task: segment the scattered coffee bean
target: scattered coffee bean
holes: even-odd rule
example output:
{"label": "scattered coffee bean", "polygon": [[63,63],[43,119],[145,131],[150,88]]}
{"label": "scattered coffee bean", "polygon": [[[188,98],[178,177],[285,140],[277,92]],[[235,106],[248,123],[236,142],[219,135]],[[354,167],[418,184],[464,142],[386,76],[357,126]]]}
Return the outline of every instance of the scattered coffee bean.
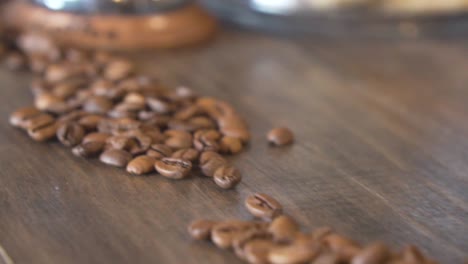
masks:
{"label": "scattered coffee bean", "polygon": [[229,154],[236,154],[242,151],[242,143],[240,139],[232,137],[226,136],[221,139],[220,146],[221,152]]}
{"label": "scattered coffee bean", "polygon": [[252,229],[252,223],[243,221],[234,220],[230,221],[227,221],[216,224],[212,229],[211,234],[211,238],[214,244],[220,248],[226,249],[232,247],[232,244],[235,237],[251,229]]}
{"label": "scattered coffee bean", "polygon": [[196,150],[192,148],[188,148],[184,149],[181,149],[173,153],[171,157],[173,158],[180,159],[188,160],[192,162],[192,163],[198,160],[199,156],[199,152]]}
{"label": "scattered coffee bean", "polygon": [[121,80],[127,77],[131,74],[133,70],[133,66],[131,62],[124,60],[120,59],[118,60],[110,61],[107,65],[104,71],[104,75],[108,80],[115,81]]}
{"label": "scattered coffee bean", "polygon": [[155,158],[146,155],[142,155],[135,158],[128,163],[127,168],[127,172],[132,173],[130,174],[140,175],[149,173],[154,171],[155,169],[154,165],[156,160]]}
{"label": "scattered coffee bean", "polygon": [[313,260],[315,258],[320,254],[320,244],[315,243],[313,240],[305,238],[307,239],[297,239],[292,243],[288,245],[277,247],[269,251],[268,256],[269,261],[273,264],[303,263],[306,263]]}
{"label": "scattered coffee bean", "polygon": [[213,227],[213,226],[217,224],[217,222],[209,220],[199,220],[192,222],[188,227],[188,231],[191,237],[196,240],[204,240],[209,239],[211,235],[211,231]]}
{"label": "scattered coffee bean", "polygon": [[160,174],[165,177],[173,179],[180,179],[184,178],[188,176],[192,168],[192,165],[190,161],[181,159],[169,158],[163,158],[160,160],[156,160],[155,165],[155,167],[159,174]]}
{"label": "scattered coffee bean", "polygon": [[335,252],[337,252],[341,257],[347,261],[349,261],[360,252],[360,249],[356,242],[344,237],[337,234],[331,234],[325,237],[325,242],[327,246]]}
{"label": "scattered coffee bean", "polygon": [[269,263],[268,256],[269,252],[273,249],[274,249],[276,245],[273,241],[269,240],[253,240],[255,241],[248,242],[244,247],[244,252],[245,260],[250,263],[253,264],[267,264]]}
{"label": "scattered coffee bean", "polygon": [[17,110],[10,115],[10,119],[9,120],[11,125],[13,126],[27,129],[26,125],[27,121],[43,113],[41,111],[34,107],[25,107]]}
{"label": "scattered coffee bean", "polygon": [[238,169],[237,169],[232,166],[227,165],[223,165],[216,170],[214,174],[214,180],[216,184],[220,187],[224,189],[229,189],[233,188],[238,184],[239,184],[242,178],[241,174]]}
{"label": "scattered coffee bean", "polygon": [[132,155],[126,151],[117,149],[111,149],[104,151],[100,156],[100,161],[104,163],[112,166],[121,167],[125,167],[131,161],[132,157]]}
{"label": "scattered coffee bean", "polygon": [[299,227],[295,220],[290,217],[286,215],[282,215],[275,218],[270,225],[268,230],[273,236],[274,241],[278,243],[288,243],[294,240],[294,239],[299,231]]}
{"label": "scattered coffee bean", "polygon": [[277,128],[273,129],[267,134],[267,138],[270,143],[277,146],[282,146],[290,144],[294,141],[294,136],[292,132],[288,128],[282,127]]}
{"label": "scattered coffee bean", "polygon": [[180,149],[191,148],[192,146],[192,135],[189,133],[184,131],[174,130],[167,130],[164,134],[168,137],[165,141],[165,145],[166,145],[176,150]]}
{"label": "scattered coffee bean", "polygon": [[53,139],[56,135],[57,127],[57,123],[55,122],[51,122],[51,123],[40,125],[42,126],[36,126],[27,130],[30,137],[36,141],[42,142],[45,141]]}
{"label": "scattered coffee bean", "polygon": [[210,151],[206,151],[201,154],[199,159],[200,167],[204,175],[208,177],[213,177],[216,170],[222,166],[223,166],[227,164],[227,162],[222,156],[215,152]]}
{"label": "scattered coffee bean", "polygon": [[282,207],[280,203],[276,200],[270,196],[262,193],[254,194],[247,197],[245,201],[245,205],[248,211],[254,216],[265,219],[273,219],[278,216],[282,213]]}
{"label": "scattered coffee bean", "polygon": [[166,157],[170,157],[172,155],[172,151],[171,148],[163,144],[153,144],[155,145],[151,145],[146,154],[156,159],[161,159]]}
{"label": "scattered coffee bean", "polygon": [[105,145],[105,141],[89,140],[90,141],[83,140],[83,141],[80,145],[76,146],[72,149],[72,153],[77,156],[81,157],[88,158],[94,157],[100,154],[103,150]]}
{"label": "scattered coffee bean", "polygon": [[65,146],[69,147],[73,147],[81,142],[85,134],[85,131],[83,127],[78,124],[74,123],[67,123],[60,125],[57,130],[57,137],[61,143]]}
{"label": "scattered coffee bean", "polygon": [[384,263],[391,257],[391,253],[388,247],[382,243],[381,242],[377,242],[377,243],[372,244],[365,248],[363,250],[353,257],[351,264],[367,264]]}

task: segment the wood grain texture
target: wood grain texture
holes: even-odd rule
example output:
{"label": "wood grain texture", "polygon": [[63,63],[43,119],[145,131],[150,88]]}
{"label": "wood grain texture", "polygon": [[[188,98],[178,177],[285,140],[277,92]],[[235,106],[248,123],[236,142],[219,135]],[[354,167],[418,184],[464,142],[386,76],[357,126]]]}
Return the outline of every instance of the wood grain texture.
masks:
{"label": "wood grain texture", "polygon": [[[190,241],[186,233],[186,225],[195,218],[204,217],[216,219],[249,217],[241,202],[250,193],[260,191],[270,194],[282,202],[287,212],[297,218],[306,230],[326,225],[363,242],[382,240],[397,248],[409,243],[421,246],[427,254],[444,263],[461,263],[468,254],[468,69],[466,41],[415,40],[411,41],[336,41],[324,40],[300,41],[231,30],[207,47],[135,56],[142,70],[158,76],[167,83],[189,85],[202,94],[220,97],[229,101],[248,119],[253,133],[252,143],[248,150],[232,159],[244,174],[244,180],[235,191],[222,191],[208,178],[196,177],[180,181],[171,181],[159,176],[143,177],[128,176],[124,171],[102,165],[96,160],[79,159],[57,143],[41,144],[31,141],[26,135],[7,124],[8,114],[16,108],[32,102],[26,85],[30,76],[26,73],[13,74],[0,69],[0,244],[16,263],[242,263],[231,253],[222,251],[207,243]],[[296,132],[297,143],[287,148],[269,148],[265,140],[265,133],[275,125],[286,125]]]}

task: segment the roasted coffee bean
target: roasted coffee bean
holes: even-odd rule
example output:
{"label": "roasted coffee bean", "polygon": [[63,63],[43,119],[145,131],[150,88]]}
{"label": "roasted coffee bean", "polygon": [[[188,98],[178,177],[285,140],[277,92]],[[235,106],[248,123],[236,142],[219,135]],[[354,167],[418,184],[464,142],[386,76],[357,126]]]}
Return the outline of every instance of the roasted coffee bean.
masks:
{"label": "roasted coffee bean", "polygon": [[140,130],[132,130],[134,131],[129,131],[122,134],[123,135],[128,137],[131,139],[131,143],[128,147],[128,151],[133,155],[137,155],[145,153],[150,147],[152,144],[152,138]]}
{"label": "roasted coffee bean", "polygon": [[251,222],[242,221],[234,220],[229,220],[227,221],[221,222],[215,225],[212,229],[211,234],[211,238],[214,244],[220,248],[226,249],[232,247],[233,240],[238,236],[245,232],[253,229],[258,228],[257,225]]}
{"label": "roasted coffee bean", "polygon": [[319,254],[321,249],[320,245],[311,239],[301,238],[302,239],[297,239],[291,244],[283,246],[279,246],[274,248],[269,251],[268,256],[269,261],[273,264],[278,264],[301,263],[306,263],[316,258]]}
{"label": "roasted coffee bean", "polygon": [[218,119],[218,125],[220,128],[220,130],[223,135],[240,139],[243,143],[247,143],[250,139],[250,134],[247,126],[243,120],[238,116],[237,115],[234,115],[230,116],[224,116]]}
{"label": "roasted coffee bean", "polygon": [[200,167],[204,175],[208,177],[213,177],[216,170],[221,167],[227,164],[227,162],[222,156],[215,152],[209,151],[205,152],[203,152],[200,156],[200,161],[199,159]]}
{"label": "roasted coffee bean", "polygon": [[116,88],[112,81],[101,79],[99,79],[94,81],[91,85],[91,89],[90,90],[94,95],[98,96],[102,96],[112,100],[115,100],[120,98],[124,96],[126,92],[122,89]]}
{"label": "roasted coffee bean", "polygon": [[187,148],[185,149],[181,149],[173,153],[171,157],[174,158],[188,160],[192,162],[198,161],[197,160],[199,156],[199,152],[196,150],[192,148]]}
{"label": "roasted coffee bean", "polygon": [[268,256],[269,253],[276,245],[273,241],[269,240],[253,240],[255,241],[248,242],[244,247],[244,257],[246,261],[252,264],[267,264],[269,263]]}
{"label": "roasted coffee bean", "polygon": [[355,256],[353,258],[351,262],[351,264],[375,264],[386,263],[387,260],[391,257],[391,253],[388,248],[387,246],[380,242],[378,242],[368,246],[365,248]]}
{"label": "roasted coffee bean", "polygon": [[261,193],[257,193],[259,194],[254,194],[247,197],[245,201],[245,205],[248,211],[254,216],[261,218],[268,219],[272,219],[278,216],[282,213],[282,207],[280,203],[275,199],[268,195]]}
{"label": "roasted coffee bean", "polygon": [[99,96],[93,96],[86,100],[83,106],[83,110],[84,110],[91,113],[100,114],[104,114],[108,112],[113,106],[113,104],[111,100],[106,98],[107,97]]}
{"label": "roasted coffee bean", "polygon": [[332,252],[336,253],[343,259],[347,261],[349,261],[360,252],[360,248],[357,244],[357,243],[347,238],[341,236],[337,234],[331,234],[327,236],[326,236],[324,240],[326,245],[330,248]]}
{"label": "roasted coffee bean", "polygon": [[204,130],[199,130],[194,133],[194,139],[200,139],[217,141],[221,138],[222,134],[221,136],[220,132],[214,129],[207,129],[209,130],[202,129]]}
{"label": "roasted coffee bean", "polygon": [[217,222],[209,220],[201,219],[203,220],[197,220],[192,222],[188,227],[188,232],[193,239],[198,240],[206,240],[210,238],[212,229],[217,223]]}
{"label": "roasted coffee bean", "polygon": [[104,70],[104,74],[105,78],[112,81],[116,81],[121,80],[127,77],[133,72],[134,68],[133,64],[130,62],[126,60],[120,59],[115,59],[117,60],[110,61],[107,65]]}
{"label": "roasted coffee bean", "polygon": [[171,120],[167,125],[169,129],[174,130],[184,131],[188,132],[192,132],[198,129],[196,128],[199,128],[186,121],[175,120]]}
{"label": "roasted coffee bean", "polygon": [[55,118],[51,115],[46,113],[41,113],[38,115],[28,119],[23,122],[23,127],[26,129],[30,130],[34,130],[38,128],[43,127],[55,122]]}
{"label": "roasted coffee bean", "polygon": [[309,264],[340,264],[345,263],[347,262],[343,262],[339,255],[335,254],[336,253],[327,252],[329,253],[321,254]]}
{"label": "roasted coffee bean", "polygon": [[128,172],[132,174],[139,175],[146,174],[154,171],[155,169],[154,165],[156,160],[152,157],[146,155],[142,155],[135,158],[128,163],[127,168],[126,167],[127,171]]}
{"label": "roasted coffee bean", "polygon": [[100,142],[104,145],[107,141],[108,138],[112,136],[111,135],[107,133],[98,132],[94,132],[94,133],[87,134],[83,139],[82,143],[95,142]]}
{"label": "roasted coffee bean", "polygon": [[85,134],[85,131],[83,127],[76,123],[64,123],[59,126],[57,130],[57,137],[60,142],[65,146],[69,147],[73,147],[81,142]]}
{"label": "roasted coffee bean", "polygon": [[92,140],[87,141],[83,140],[81,144],[76,146],[72,149],[72,153],[77,156],[87,158],[94,157],[100,154],[104,148],[105,144],[105,142],[104,141]]}
{"label": "roasted coffee bean", "polygon": [[119,167],[126,167],[129,162],[131,161],[132,157],[132,155],[126,151],[117,149],[111,149],[104,151],[100,156],[100,161],[108,165]]}
{"label": "roasted coffee bean", "polygon": [[10,70],[19,70],[23,69],[26,65],[26,60],[24,56],[20,53],[16,52],[12,52],[8,54],[5,59],[5,63],[6,67]]}
{"label": "roasted coffee bean", "polygon": [[114,134],[118,134],[124,132],[138,129],[141,125],[141,123],[136,120],[128,118],[109,119],[105,118],[107,119],[102,119],[98,124],[97,128],[99,132],[102,132]]}
{"label": "roasted coffee bean", "polygon": [[140,108],[144,108],[146,104],[146,98],[141,94],[134,92],[130,93],[128,93],[124,98],[123,102],[126,103],[140,106]]}
{"label": "roasted coffee bean", "polygon": [[47,82],[52,83],[57,83],[65,80],[77,74],[78,74],[78,68],[75,68],[74,65],[67,63],[57,63],[55,64],[50,64],[47,68],[45,72],[45,78]]}
{"label": "roasted coffee bean", "polygon": [[113,149],[124,150],[128,150],[130,147],[132,139],[124,135],[118,135],[116,136],[112,136],[107,139],[107,142],[108,148]]}
{"label": "roasted coffee bean", "polygon": [[192,147],[192,135],[189,133],[184,131],[172,130],[168,130],[164,133],[167,138],[165,141],[165,144],[173,149],[181,149],[188,148]]}
{"label": "roasted coffee bean", "polygon": [[242,143],[240,139],[226,136],[222,138],[220,144],[220,148],[221,152],[229,154],[235,154],[239,153],[242,149]]}
{"label": "roasted coffee bean", "polygon": [[192,168],[192,165],[190,161],[185,160],[181,159],[168,158],[164,158],[160,160],[156,160],[155,165],[155,167],[159,174],[168,178],[175,179],[180,179],[184,178],[188,176]]}
{"label": "roasted coffee bean", "polygon": [[41,142],[46,141],[54,138],[56,135],[57,128],[58,126],[56,122],[55,122],[44,124],[40,126],[35,126],[28,129],[28,134],[33,140]]}
{"label": "roasted coffee bean", "polygon": [[290,144],[294,141],[294,136],[292,132],[292,131],[287,128],[283,127],[278,127],[280,128],[275,128],[270,131],[267,135],[267,138],[270,143],[271,144],[277,146],[282,146]]}
{"label": "roasted coffee bean", "polygon": [[201,114],[201,108],[196,105],[190,105],[178,111],[174,114],[174,118],[178,120],[185,121],[197,115]]}
{"label": "roasted coffee bean", "polygon": [[215,130],[200,130],[195,133],[194,136],[193,144],[197,150],[202,151],[212,151],[216,152],[218,151],[220,147],[217,141],[220,137],[221,135]]}
{"label": "roasted coffee bean", "polygon": [[17,127],[23,128],[27,128],[26,125],[28,120],[32,119],[42,114],[42,112],[36,108],[34,107],[25,107],[17,110],[10,115],[10,119],[9,120],[11,125]]}
{"label": "roasted coffee bean", "polygon": [[333,233],[333,230],[329,227],[321,227],[316,229],[311,233],[311,237],[317,241],[321,242],[329,235]]}
{"label": "roasted coffee bean", "polygon": [[103,118],[103,116],[95,114],[89,114],[82,117],[78,120],[78,124],[79,124],[85,128],[85,130],[89,131],[93,131],[97,129],[97,126],[99,123]]}
{"label": "roasted coffee bean", "polygon": [[215,129],[217,125],[216,124],[213,120],[207,117],[201,116],[196,116],[198,117],[194,117],[188,120],[188,124],[196,130],[207,129]]}
{"label": "roasted coffee bean", "polygon": [[258,229],[252,229],[240,234],[233,239],[232,244],[234,251],[239,258],[244,259],[245,259],[245,255],[244,248],[245,250],[245,245],[250,242],[260,240],[264,240],[271,241],[272,239],[272,235],[268,232],[266,230]]}
{"label": "roasted coffee bean", "polygon": [[59,108],[65,107],[65,101],[62,99],[50,93],[42,93],[35,98],[35,106],[40,110],[46,111],[50,111]]}
{"label": "roasted coffee bean", "polygon": [[234,168],[233,166],[225,165],[220,167],[215,171],[214,176],[214,180],[216,184],[220,187],[224,189],[229,189],[233,188],[238,184],[239,184],[242,178],[241,174],[238,169]]}
{"label": "roasted coffee bean", "polygon": [[299,231],[299,227],[295,220],[290,217],[285,215],[282,215],[275,218],[270,225],[268,230],[273,236],[275,242],[280,243],[287,243],[293,241]]}
{"label": "roasted coffee bean", "polygon": [[161,144],[152,144],[146,153],[147,155],[152,157],[156,159],[161,159],[166,157],[170,157],[172,155],[172,151],[171,148],[165,145]]}

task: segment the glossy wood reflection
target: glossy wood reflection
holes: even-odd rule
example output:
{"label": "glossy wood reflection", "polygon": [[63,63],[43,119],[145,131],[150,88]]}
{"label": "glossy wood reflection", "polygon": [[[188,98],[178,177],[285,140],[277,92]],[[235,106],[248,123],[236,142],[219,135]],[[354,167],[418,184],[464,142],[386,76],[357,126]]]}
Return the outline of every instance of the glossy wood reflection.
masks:
{"label": "glossy wood reflection", "polygon": [[[215,96],[231,101],[252,126],[253,138],[250,148],[232,159],[244,174],[244,180],[235,191],[221,191],[210,179],[195,176],[181,181],[171,181],[160,176],[141,177],[129,176],[125,171],[101,165],[97,160],[81,160],[56,143],[42,144],[33,142],[22,133],[6,124],[9,112],[32,101],[26,86],[30,75],[26,73],[12,74],[1,68],[0,73],[1,120],[0,127],[0,244],[15,263],[242,263],[233,254],[219,250],[208,243],[191,242],[186,232],[186,226],[191,220],[201,217],[216,219],[250,218],[243,206],[243,199],[253,192],[266,192],[282,202],[286,212],[297,218],[305,230],[327,225],[362,242],[382,240],[397,248],[409,243],[421,246],[427,254],[444,263],[461,263],[467,255],[468,243],[468,108],[467,41],[342,41],[320,40],[306,41],[282,39],[259,34],[230,31],[221,35],[217,42],[203,48],[134,56],[142,70],[154,74],[170,84],[187,84],[202,94]],[[283,148],[270,148],[264,136],[274,126],[288,126],[295,132],[296,144]]]}

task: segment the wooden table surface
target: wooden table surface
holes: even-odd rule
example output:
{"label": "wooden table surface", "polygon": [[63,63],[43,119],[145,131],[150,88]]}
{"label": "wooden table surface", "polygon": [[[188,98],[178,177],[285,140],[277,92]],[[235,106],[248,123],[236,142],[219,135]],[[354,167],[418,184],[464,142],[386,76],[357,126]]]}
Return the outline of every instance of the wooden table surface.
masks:
{"label": "wooden table surface", "polygon": [[[398,41],[322,40],[302,41],[231,30],[206,47],[138,56],[141,68],[172,84],[187,84],[202,94],[219,97],[231,101],[247,119],[253,132],[253,140],[248,150],[232,159],[244,174],[244,180],[236,190],[222,191],[207,178],[195,177],[180,181],[171,181],[159,176],[133,177],[118,169],[101,165],[98,161],[79,159],[57,143],[42,144],[31,141],[26,135],[7,124],[9,113],[16,108],[31,103],[28,87],[29,73],[11,73],[4,69],[0,69],[0,235],[1,255],[7,255],[17,263],[242,263],[232,253],[219,250],[208,243],[191,241],[186,233],[186,225],[193,219],[203,217],[217,219],[250,218],[243,206],[243,199],[249,194],[260,191],[270,194],[282,202],[287,212],[297,218],[305,230],[327,225],[364,243],[380,239],[397,248],[409,243],[421,246],[427,253],[443,263],[462,263],[468,254],[468,40],[402,40]],[[263,134],[276,125],[285,125],[296,131],[297,143],[287,148],[269,148]],[[2,264],[11,264],[5,256]]]}

